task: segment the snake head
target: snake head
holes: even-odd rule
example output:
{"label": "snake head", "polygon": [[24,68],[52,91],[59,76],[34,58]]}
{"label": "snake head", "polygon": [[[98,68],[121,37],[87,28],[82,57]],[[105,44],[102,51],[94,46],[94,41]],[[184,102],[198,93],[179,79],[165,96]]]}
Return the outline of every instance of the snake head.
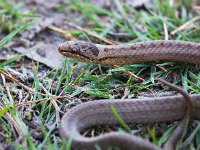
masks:
{"label": "snake head", "polygon": [[72,58],[77,60],[90,62],[98,59],[99,51],[99,50],[94,43],[79,41],[69,41],[64,43],[63,43],[58,46],[58,51],[65,56]]}

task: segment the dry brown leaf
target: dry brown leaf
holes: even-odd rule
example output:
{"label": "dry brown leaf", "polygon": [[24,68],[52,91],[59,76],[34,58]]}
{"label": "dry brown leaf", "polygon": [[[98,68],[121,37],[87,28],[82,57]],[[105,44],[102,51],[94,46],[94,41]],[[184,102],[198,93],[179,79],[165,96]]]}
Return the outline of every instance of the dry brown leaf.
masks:
{"label": "dry brown leaf", "polygon": [[[40,47],[35,50],[30,52],[31,53],[26,54],[27,58],[28,56],[29,58],[42,63],[48,66],[49,67],[53,68],[57,67],[59,63],[63,60],[63,56],[58,52],[57,47],[55,44],[41,44]],[[27,51],[27,49],[23,47],[19,47],[15,48],[12,48],[16,51],[20,53],[28,52]]]}

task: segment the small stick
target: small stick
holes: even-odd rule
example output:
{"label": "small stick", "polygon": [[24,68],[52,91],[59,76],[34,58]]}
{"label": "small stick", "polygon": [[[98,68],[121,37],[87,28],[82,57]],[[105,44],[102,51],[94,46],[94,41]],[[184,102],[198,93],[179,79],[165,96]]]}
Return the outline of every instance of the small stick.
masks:
{"label": "small stick", "polygon": [[103,41],[108,44],[114,45],[118,45],[118,43],[114,41],[111,40],[99,35],[96,33],[84,28],[80,26],[69,24],[68,25],[77,29],[81,31],[85,32],[91,36],[92,36],[99,39],[99,40]]}
{"label": "small stick", "polygon": [[[144,79],[138,76],[131,72],[127,70],[123,70],[123,71],[125,74],[134,78],[137,80],[139,80],[143,82],[146,81]],[[115,68],[119,68],[119,66],[115,65],[111,67]]]}
{"label": "small stick", "polygon": [[196,16],[198,17],[195,17],[184,24],[179,27],[170,33],[173,35],[177,33],[178,32],[190,27],[192,24],[193,26],[193,23],[199,20],[200,20],[200,16]]}
{"label": "small stick", "polygon": [[[17,133],[19,136],[20,137],[24,137],[23,131],[21,130],[17,123],[14,119],[10,114],[11,113],[7,112],[5,114],[8,118],[15,129]],[[0,109],[4,108],[3,107],[0,103]]]}
{"label": "small stick", "polygon": [[5,71],[0,70],[0,74],[2,74],[7,78],[13,82],[16,83],[22,87],[26,90],[30,92],[30,93],[34,93],[34,90],[25,85],[16,79],[4,72]]}

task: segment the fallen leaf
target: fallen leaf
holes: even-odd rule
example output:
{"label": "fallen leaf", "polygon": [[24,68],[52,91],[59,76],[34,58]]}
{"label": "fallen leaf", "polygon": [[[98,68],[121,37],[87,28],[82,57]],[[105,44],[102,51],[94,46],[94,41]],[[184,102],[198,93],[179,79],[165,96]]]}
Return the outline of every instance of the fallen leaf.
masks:
{"label": "fallen leaf", "polygon": [[[49,67],[53,68],[57,67],[59,63],[60,63],[64,56],[63,56],[58,52],[57,47],[55,44],[40,44],[40,46],[33,51],[30,51],[30,53],[27,53],[26,56],[29,57],[29,58],[42,63],[48,66]],[[24,53],[27,52],[27,49],[23,47],[17,47],[12,49],[20,53]]]}

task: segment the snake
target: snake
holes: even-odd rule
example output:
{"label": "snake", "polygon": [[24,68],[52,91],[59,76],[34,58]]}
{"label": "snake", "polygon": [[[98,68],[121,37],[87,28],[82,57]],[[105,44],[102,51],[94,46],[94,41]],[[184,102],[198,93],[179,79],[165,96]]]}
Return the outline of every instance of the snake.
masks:
{"label": "snake", "polygon": [[[192,99],[193,103],[192,119],[200,120],[200,94],[184,94],[183,90],[172,84],[159,80],[162,82],[172,88],[182,93],[184,95],[169,96],[149,98],[131,99],[115,99],[91,101],[80,104],[72,108],[62,117],[60,125],[60,134],[63,138],[67,139],[73,149],[78,150],[94,150],[100,148],[103,150],[111,149],[132,150],[159,150],[163,149],[167,150],[175,148],[176,142],[180,136],[175,136],[183,132],[181,124],[175,129],[174,134],[167,144],[162,148],[159,147],[153,144],[149,141],[137,136],[122,132],[112,132],[93,137],[86,137],[81,135],[81,131],[94,126],[101,125],[105,126],[108,125],[118,125],[120,124],[116,117],[113,113],[111,107],[114,107],[119,115],[127,124],[142,123],[144,124],[149,123],[154,123],[169,122],[181,120],[186,116],[186,111],[191,114],[191,111],[187,111],[189,103],[185,101],[189,97]],[[68,41],[59,45],[58,46],[58,51],[65,56],[76,60],[89,62],[97,64],[102,64],[110,66],[115,65],[123,65],[147,62],[149,63],[153,62],[172,61],[200,65],[200,43],[172,40],[160,40],[156,41],[150,41],[124,45],[105,45],[82,41]]]}

